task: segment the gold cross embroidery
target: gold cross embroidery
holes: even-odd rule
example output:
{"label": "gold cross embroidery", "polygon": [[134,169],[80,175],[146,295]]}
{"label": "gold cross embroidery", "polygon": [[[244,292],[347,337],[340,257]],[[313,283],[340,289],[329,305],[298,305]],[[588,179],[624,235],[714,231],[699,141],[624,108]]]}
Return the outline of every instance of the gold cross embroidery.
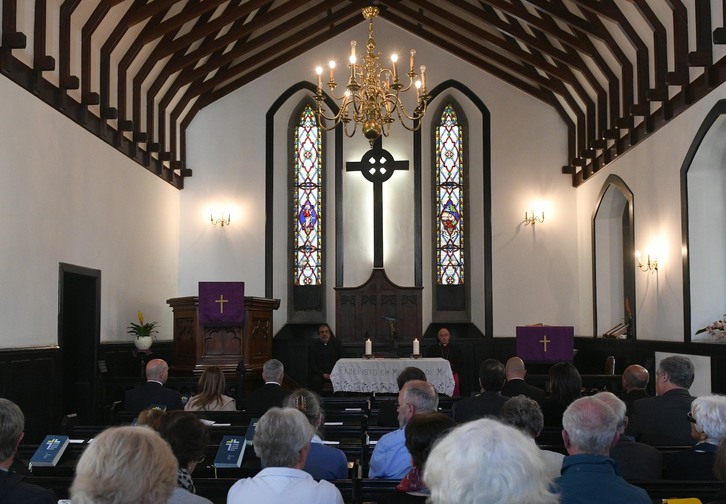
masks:
{"label": "gold cross embroidery", "polygon": [[543,339],[538,341],[541,343],[543,343],[544,351],[545,352],[547,352],[547,343],[552,341],[550,340],[548,340],[546,335],[544,335]]}
{"label": "gold cross embroidery", "polygon": [[216,300],[215,299],[215,303],[220,303],[220,313],[223,314],[224,312],[224,303],[230,302],[228,301],[230,300],[225,300],[222,293],[221,295],[220,293],[220,298]]}

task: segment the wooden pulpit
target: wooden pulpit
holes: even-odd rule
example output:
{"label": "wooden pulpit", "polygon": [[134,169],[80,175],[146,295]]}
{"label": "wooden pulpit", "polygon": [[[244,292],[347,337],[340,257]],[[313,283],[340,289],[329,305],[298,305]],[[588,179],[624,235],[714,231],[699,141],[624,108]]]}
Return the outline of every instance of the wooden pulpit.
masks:
{"label": "wooden pulpit", "polygon": [[244,322],[240,325],[216,327],[206,327],[199,324],[198,296],[187,296],[167,300],[173,311],[173,362],[170,369],[177,374],[201,374],[207,366],[214,365],[221,367],[226,374],[233,374],[241,360],[244,364],[247,372],[256,371],[258,375],[264,363],[272,357],[272,341],[273,337],[272,312],[280,307],[280,300],[254,297],[244,297]]}

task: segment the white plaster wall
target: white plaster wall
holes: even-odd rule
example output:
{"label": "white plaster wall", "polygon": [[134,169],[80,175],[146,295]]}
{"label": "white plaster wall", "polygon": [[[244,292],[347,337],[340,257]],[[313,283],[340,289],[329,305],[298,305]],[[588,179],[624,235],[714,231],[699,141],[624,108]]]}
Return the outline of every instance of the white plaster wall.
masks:
{"label": "white plaster wall", "polygon": [[[717,101],[726,97],[726,85],[722,85],[658,131],[655,135],[647,138],[595,175],[577,190],[578,201],[577,205],[579,242],[581,313],[585,332],[591,331],[592,309],[592,285],[589,259],[591,254],[590,221],[599,191],[610,172],[619,175],[634,193],[634,212],[635,246],[644,256],[650,248],[657,253],[659,268],[657,273],[636,272],[636,318],[638,339],[670,341],[683,341],[683,288],[680,169],[692,140],[705,117]],[[702,226],[710,226],[709,222],[701,222]]]}
{"label": "white plaster wall", "polygon": [[[568,176],[558,174],[566,158],[566,133],[564,125],[552,108],[485,73],[472,70],[466,63],[381,20],[375,27],[378,50],[386,54],[395,50],[405,55],[411,47],[417,49],[417,64],[426,64],[429,89],[452,76],[479,95],[491,112],[492,146],[492,192],[494,311],[494,336],[514,336],[516,325],[538,322],[573,325],[579,335],[577,272],[576,193]],[[351,39],[364,40],[367,26],[362,24],[201,110],[188,129],[187,150],[194,176],[187,180],[181,198],[180,295],[195,295],[199,280],[245,280],[248,295],[264,295],[265,114],[273,102],[295,82],[315,79],[314,67],[336,57],[339,61],[337,81],[344,80],[340,64]],[[391,280],[401,285],[413,285],[413,216],[412,171],[401,171],[384,184],[384,266]],[[356,286],[368,279],[372,266],[371,185],[356,173],[344,173],[345,206],[344,285]],[[283,193],[287,169],[286,130],[290,114],[302,96],[300,92],[284,105],[275,118],[274,297],[282,298],[282,308],[275,313],[276,330],[286,322],[287,269],[286,198]],[[471,265],[473,322],[484,330],[482,195],[481,165],[484,153],[480,144],[480,117],[470,102],[457,96],[470,121],[470,162],[472,169],[471,214],[473,219]],[[430,214],[424,212],[424,328],[430,321]],[[399,127],[383,143],[396,159],[412,160],[411,134]],[[207,208],[217,203],[237,208],[239,215],[227,229],[210,227]],[[334,226],[328,222],[328,320],[334,320]],[[540,199],[546,203],[546,222],[533,228],[522,225],[524,211]],[[427,116],[423,138],[424,202],[429,201],[430,140],[428,130],[432,118]],[[369,145],[359,136],[344,140],[344,161],[358,161]],[[334,220],[333,199],[328,199],[328,217]],[[330,134],[328,163],[332,169],[332,138]],[[333,171],[328,171],[329,182],[333,182]],[[328,195],[333,195],[334,185],[329,186]]]}
{"label": "white plaster wall", "polygon": [[0,77],[0,244],[0,273],[2,280],[0,295],[0,348],[57,345],[58,280],[59,262],[101,270],[101,341],[127,341],[126,326],[136,318],[137,310],[142,309],[147,319],[160,321],[160,339],[172,339],[172,313],[164,301],[177,293],[179,192],[7,79]]}

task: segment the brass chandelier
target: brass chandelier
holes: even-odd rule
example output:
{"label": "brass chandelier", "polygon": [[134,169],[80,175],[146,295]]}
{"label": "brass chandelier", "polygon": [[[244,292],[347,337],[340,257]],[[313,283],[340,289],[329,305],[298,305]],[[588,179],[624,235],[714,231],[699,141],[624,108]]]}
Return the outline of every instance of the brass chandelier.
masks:
{"label": "brass chandelier", "polygon": [[[356,41],[351,41],[351,52],[348,66],[350,74],[343,96],[337,97],[334,92],[337,86],[334,75],[335,62],[330,60],[328,85],[331,97],[340,103],[338,114],[326,116],[323,105],[326,97],[322,90],[322,67],[317,66],[317,90],[314,96],[317,104],[316,113],[319,127],[330,131],[342,123],[346,136],[351,137],[355,134],[358,124],[371,146],[381,134],[387,137],[390,132],[390,128],[396,117],[407,130],[413,131],[421,127],[421,120],[426,112],[428,99],[426,84],[426,66],[420,65],[421,79],[417,80],[418,75],[415,71],[415,50],[410,51],[409,71],[405,74],[408,78],[408,82],[405,86],[399,78],[397,67],[397,54],[391,57],[392,65],[390,69],[382,66],[373,35],[373,19],[379,15],[379,7],[369,6],[362,9],[363,16],[369,22],[366,52],[359,64],[356,55]],[[416,89],[416,105],[410,115],[406,110],[400,96],[413,88]],[[352,131],[347,127],[352,122]],[[333,123],[328,127],[327,122]]]}

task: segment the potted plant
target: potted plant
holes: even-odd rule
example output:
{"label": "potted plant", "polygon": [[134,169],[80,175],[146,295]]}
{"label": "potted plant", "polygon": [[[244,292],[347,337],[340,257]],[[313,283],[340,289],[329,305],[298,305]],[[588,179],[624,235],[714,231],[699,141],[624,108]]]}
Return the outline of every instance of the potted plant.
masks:
{"label": "potted plant", "polygon": [[141,310],[138,311],[138,316],[139,324],[131,322],[127,332],[136,336],[135,337],[134,343],[137,349],[142,350],[146,350],[150,348],[155,336],[153,336],[159,332],[156,328],[158,324],[157,321],[145,323],[143,314]]}

